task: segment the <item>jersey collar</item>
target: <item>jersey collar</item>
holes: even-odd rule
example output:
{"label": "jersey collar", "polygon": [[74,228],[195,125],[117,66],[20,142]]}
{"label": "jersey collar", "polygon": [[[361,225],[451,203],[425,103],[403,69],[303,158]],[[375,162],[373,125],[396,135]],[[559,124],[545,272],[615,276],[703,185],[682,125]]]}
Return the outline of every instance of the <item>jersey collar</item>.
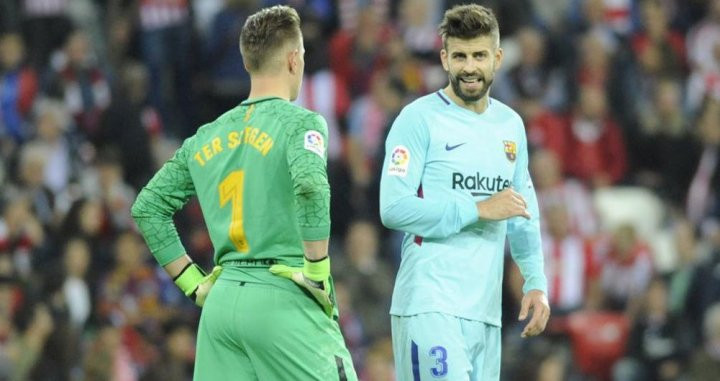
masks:
{"label": "jersey collar", "polygon": [[286,100],[282,98],[277,96],[267,96],[263,97],[259,97],[246,99],[246,100],[241,102],[241,105],[247,105],[275,99],[284,100]]}

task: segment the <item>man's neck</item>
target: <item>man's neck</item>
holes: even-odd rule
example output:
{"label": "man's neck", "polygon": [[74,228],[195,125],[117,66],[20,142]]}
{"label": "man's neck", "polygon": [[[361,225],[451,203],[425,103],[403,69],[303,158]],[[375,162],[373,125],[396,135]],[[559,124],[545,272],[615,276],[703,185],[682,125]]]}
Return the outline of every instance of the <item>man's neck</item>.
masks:
{"label": "man's neck", "polygon": [[290,90],[287,82],[278,78],[278,75],[264,75],[255,75],[251,77],[251,89],[248,97],[249,99],[265,97],[278,97],[290,101]]}
{"label": "man's neck", "polygon": [[482,98],[477,101],[466,102],[458,96],[455,93],[452,87],[452,85],[448,84],[444,91],[451,99],[454,103],[461,107],[469,110],[479,114],[483,113],[488,107],[489,95],[489,90]]}

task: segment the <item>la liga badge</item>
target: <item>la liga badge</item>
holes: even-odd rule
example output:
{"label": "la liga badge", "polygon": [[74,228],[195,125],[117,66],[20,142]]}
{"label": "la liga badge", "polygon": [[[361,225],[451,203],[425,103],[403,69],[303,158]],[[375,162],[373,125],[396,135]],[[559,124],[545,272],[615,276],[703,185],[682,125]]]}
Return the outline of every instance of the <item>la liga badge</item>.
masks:
{"label": "la liga badge", "polygon": [[410,152],[406,147],[402,145],[397,145],[392,151],[390,158],[390,162],[388,168],[388,174],[394,176],[406,177],[407,173],[410,159]]}
{"label": "la liga badge", "polygon": [[324,158],[325,149],[323,136],[319,132],[312,130],[305,132],[304,143],[304,148],[319,155],[320,157]]}

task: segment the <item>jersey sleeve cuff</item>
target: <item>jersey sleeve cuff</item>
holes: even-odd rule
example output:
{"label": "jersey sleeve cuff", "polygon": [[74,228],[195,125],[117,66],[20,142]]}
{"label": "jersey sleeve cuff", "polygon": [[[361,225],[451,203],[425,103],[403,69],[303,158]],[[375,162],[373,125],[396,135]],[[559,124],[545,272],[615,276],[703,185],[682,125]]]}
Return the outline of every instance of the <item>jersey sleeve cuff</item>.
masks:
{"label": "jersey sleeve cuff", "polygon": [[537,290],[541,291],[547,295],[547,282],[544,276],[536,277],[526,280],[523,286],[523,294],[527,294],[530,290]]}
{"label": "jersey sleeve cuff", "polygon": [[183,256],[186,252],[182,244],[179,239],[160,249],[153,251],[153,255],[161,266],[164,266],[179,258]]}
{"label": "jersey sleeve cuff", "polygon": [[330,235],[330,224],[325,226],[313,227],[301,227],[300,232],[301,236],[304,241],[318,241],[328,239]]}
{"label": "jersey sleeve cuff", "polygon": [[459,210],[461,223],[463,227],[467,226],[478,221],[479,217],[478,216],[477,207],[474,201],[469,199],[467,200],[463,200],[459,201]]}

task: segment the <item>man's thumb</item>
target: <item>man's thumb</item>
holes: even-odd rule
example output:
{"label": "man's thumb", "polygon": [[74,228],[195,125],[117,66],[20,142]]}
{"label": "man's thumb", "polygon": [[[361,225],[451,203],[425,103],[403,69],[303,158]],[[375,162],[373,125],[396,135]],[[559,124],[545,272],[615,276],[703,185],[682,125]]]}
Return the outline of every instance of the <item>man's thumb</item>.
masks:
{"label": "man's thumb", "polygon": [[522,298],[521,304],[521,308],[520,313],[518,319],[519,321],[525,320],[528,314],[530,305],[530,299],[525,296],[525,297]]}

